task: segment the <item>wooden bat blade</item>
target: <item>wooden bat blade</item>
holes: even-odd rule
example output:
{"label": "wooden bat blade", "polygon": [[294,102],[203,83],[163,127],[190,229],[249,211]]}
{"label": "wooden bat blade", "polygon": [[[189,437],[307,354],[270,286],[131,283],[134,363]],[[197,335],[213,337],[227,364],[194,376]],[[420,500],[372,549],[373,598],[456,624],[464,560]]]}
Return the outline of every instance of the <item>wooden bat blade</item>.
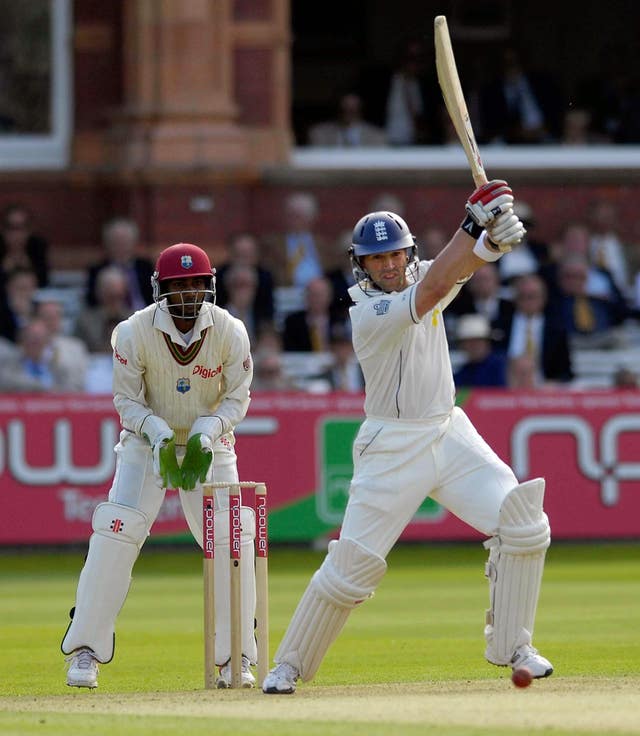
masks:
{"label": "wooden bat blade", "polygon": [[447,110],[466,155],[475,184],[479,186],[486,184],[488,180],[484,168],[470,120],[457,69],[445,15],[435,17],[434,26],[435,48],[437,75]]}

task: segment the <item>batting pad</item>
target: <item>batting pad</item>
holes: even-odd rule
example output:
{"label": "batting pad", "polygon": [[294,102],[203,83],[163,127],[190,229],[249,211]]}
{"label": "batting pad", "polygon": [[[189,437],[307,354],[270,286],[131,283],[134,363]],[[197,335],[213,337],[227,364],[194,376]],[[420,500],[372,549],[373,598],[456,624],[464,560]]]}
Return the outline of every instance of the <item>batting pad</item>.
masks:
{"label": "batting pad", "polygon": [[342,629],[352,609],[371,596],[386,571],[387,566],[384,559],[350,539],[341,539],[330,543],[328,554],[319,570],[315,573],[300,601],[274,658],[276,663],[286,661],[297,668],[303,681],[312,679],[327,651]]}
{"label": "batting pad", "polygon": [[100,662],[105,663],[112,659],[114,650],[115,620],[126,598],[131,580],[131,571],[148,533],[148,520],[145,514],[134,508],[109,502],[100,504],[95,509],[92,522],[94,531],[90,539],[87,558],[79,579],[73,618],[61,645],[63,653],[68,654],[80,647],[90,647]]}
{"label": "batting pad", "polygon": [[[214,588],[216,625],[215,630],[215,660],[217,665],[224,665],[231,657],[230,613],[230,557],[229,510],[215,511],[214,521],[215,556],[214,563]],[[255,550],[254,546],[255,532],[255,514],[253,508],[243,506],[240,513],[241,525],[241,559],[240,563],[241,613],[241,632],[242,652],[254,665],[257,660],[257,647],[254,634],[256,599],[255,572]]]}
{"label": "batting pad", "polygon": [[490,587],[490,608],[487,612],[485,631],[487,646],[485,654],[488,661],[500,665],[508,665],[516,649],[524,644],[531,644],[546,551],[550,543],[550,529],[547,517],[543,510],[544,479],[538,478],[516,486],[506,497],[499,512],[499,527],[497,535],[485,543],[489,556],[485,571]]}

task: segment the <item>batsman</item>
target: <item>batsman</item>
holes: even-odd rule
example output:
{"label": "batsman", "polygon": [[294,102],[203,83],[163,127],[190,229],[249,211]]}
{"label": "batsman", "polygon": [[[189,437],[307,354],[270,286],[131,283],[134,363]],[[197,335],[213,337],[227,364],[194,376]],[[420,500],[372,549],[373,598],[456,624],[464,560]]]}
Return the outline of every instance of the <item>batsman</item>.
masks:
{"label": "batsman", "polygon": [[[247,413],[253,368],[248,335],[243,323],[215,304],[215,272],[206,253],[196,245],[181,243],[166,248],[159,256],[152,279],[154,302],[117,326],[112,335],[114,404],[123,426],[116,449],[116,470],[107,500],[95,508],[87,557],[78,582],[75,605],[61,648],[68,657],[67,684],[76,687],[97,688],[99,664],[110,662],[114,655],[116,618],[127,597],[134,564],[159,512],[167,489],[179,489],[183,510],[193,536],[202,547],[202,482],[238,482],[234,429]],[[253,687],[255,681],[251,668],[257,657],[254,633],[255,591],[254,554],[255,519],[253,508],[241,507],[242,682],[243,687]],[[228,555],[215,554],[216,645],[217,687],[230,687],[230,631],[229,608],[230,583]],[[229,549],[228,488],[216,490],[214,522],[216,548]]]}
{"label": "batsman", "polygon": [[365,419],[353,444],[354,473],[339,538],[330,543],[327,555],[304,593],[275,655],[276,665],[265,678],[262,691],[269,694],[294,693],[298,679],[311,680],[353,609],[372,595],[386,571],[387,555],[427,495],[485,536],[489,554],[485,572],[489,582],[490,602],[485,621],[486,659],[497,666],[528,667],[535,678],[548,677],[554,668],[533,646],[534,622],[550,529],[543,507],[544,479],[538,478],[521,483],[478,433],[462,409],[455,407],[455,391],[442,313],[467,279],[480,267],[503,256],[522,239],[525,229],[513,210],[513,192],[505,181],[493,180],[475,190],[466,202],[466,217],[446,247],[431,261],[418,261],[416,243],[405,221],[393,212],[371,212],[360,219],[353,230],[351,260],[355,281],[349,292],[355,304],[350,310],[354,348],[366,381]]}

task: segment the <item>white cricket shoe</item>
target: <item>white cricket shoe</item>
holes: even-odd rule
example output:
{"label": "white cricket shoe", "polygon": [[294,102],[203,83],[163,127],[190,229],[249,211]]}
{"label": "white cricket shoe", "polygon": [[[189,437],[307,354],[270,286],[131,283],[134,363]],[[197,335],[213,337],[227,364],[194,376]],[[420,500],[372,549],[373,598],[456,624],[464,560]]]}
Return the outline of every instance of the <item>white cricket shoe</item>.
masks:
{"label": "white cricket shoe", "polygon": [[264,680],[262,687],[264,693],[269,694],[291,694],[295,692],[296,688],[296,682],[299,676],[298,670],[292,665],[286,662],[281,662],[268,673]]}
{"label": "white cricket shoe", "polygon": [[513,670],[525,667],[531,671],[533,678],[542,678],[550,676],[553,672],[553,666],[549,661],[538,653],[537,649],[527,643],[516,649],[509,663]]}
{"label": "white cricket shoe", "polygon": [[98,662],[92,650],[88,648],[80,648],[71,653],[65,660],[69,665],[67,672],[67,685],[74,687],[85,687],[93,689],[98,687]]}
{"label": "white cricket shoe", "polygon": [[[251,664],[249,659],[244,655],[242,656],[241,679],[241,687],[247,689],[255,687],[255,678],[251,670]],[[216,680],[216,687],[219,689],[226,689],[231,687],[231,662],[229,659],[226,664],[222,665],[219,670],[219,674]]]}

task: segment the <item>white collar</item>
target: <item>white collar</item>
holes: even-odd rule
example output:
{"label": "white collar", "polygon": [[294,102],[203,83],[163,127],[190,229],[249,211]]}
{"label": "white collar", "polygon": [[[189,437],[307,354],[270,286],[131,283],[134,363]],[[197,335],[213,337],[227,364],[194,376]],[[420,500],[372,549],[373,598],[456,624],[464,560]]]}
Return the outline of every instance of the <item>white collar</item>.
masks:
{"label": "white collar", "polygon": [[[155,312],[153,320],[153,327],[169,335],[172,341],[181,347],[185,347],[183,337],[177,328],[170,314],[157,306]],[[187,347],[200,339],[202,332],[215,324],[214,317],[214,305],[206,301],[202,307],[193,327],[191,338]],[[159,304],[166,304],[166,298]]]}

